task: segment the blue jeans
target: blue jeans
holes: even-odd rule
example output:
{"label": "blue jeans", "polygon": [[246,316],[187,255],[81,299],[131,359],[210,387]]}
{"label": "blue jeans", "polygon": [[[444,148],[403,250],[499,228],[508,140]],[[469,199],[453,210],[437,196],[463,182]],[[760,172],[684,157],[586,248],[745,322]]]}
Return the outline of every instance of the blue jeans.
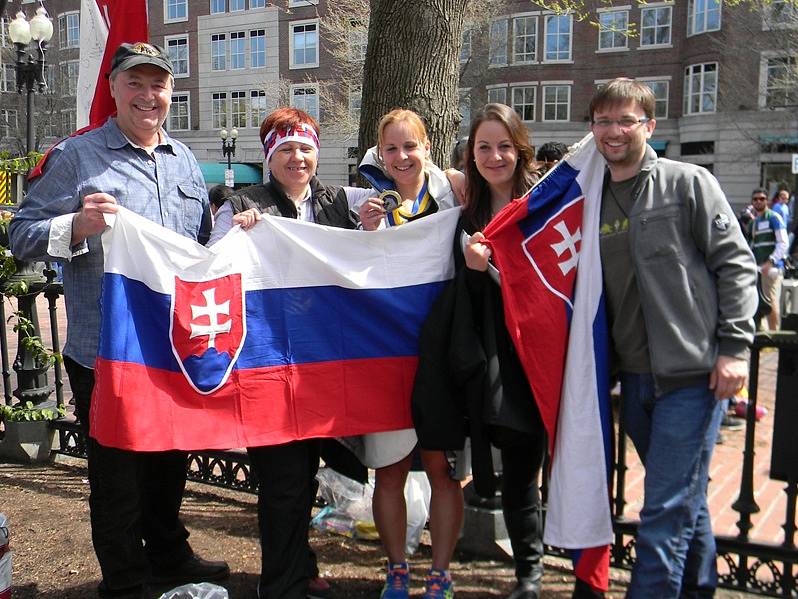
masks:
{"label": "blue jeans", "polygon": [[652,375],[621,373],[623,424],[636,449],[645,468],[644,499],[635,546],[636,560],[627,597],[634,599],[664,599],[712,597],[717,585],[716,550],[707,503],[708,470],[722,414],[721,405],[706,384],[683,388],[656,397]]}

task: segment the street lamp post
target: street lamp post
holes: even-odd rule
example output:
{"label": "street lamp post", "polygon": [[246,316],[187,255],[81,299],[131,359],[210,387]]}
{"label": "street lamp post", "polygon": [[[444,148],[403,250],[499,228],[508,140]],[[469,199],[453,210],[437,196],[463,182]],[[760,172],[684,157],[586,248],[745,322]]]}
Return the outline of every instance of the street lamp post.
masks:
{"label": "street lamp post", "polygon": [[229,187],[234,187],[234,172],[232,168],[231,158],[235,155],[236,145],[236,141],[238,136],[238,132],[236,128],[232,128],[229,133],[225,128],[220,131],[220,135],[222,142],[222,150],[223,156],[227,158],[227,169],[225,172],[225,185]]}
{"label": "street lamp post", "polygon": [[[13,394],[22,402],[30,401],[35,404],[42,402],[48,397],[52,390],[47,380],[47,364],[42,364],[27,346],[25,342],[28,337],[40,337],[40,331],[36,307],[36,296],[46,287],[47,279],[43,274],[44,264],[16,261],[16,272],[5,282],[5,289],[18,289],[22,286],[24,290],[17,294],[19,314],[31,323],[32,331],[20,325],[18,333],[18,348],[13,367],[17,374],[18,387]],[[23,12],[18,12],[15,19],[9,24],[8,34],[16,49],[15,63],[18,93],[27,92],[26,134],[27,150],[29,154],[35,150],[34,105],[34,91],[43,92],[46,86],[45,67],[45,57],[47,45],[53,34],[53,26],[44,7],[40,6],[31,20],[27,21]]]}

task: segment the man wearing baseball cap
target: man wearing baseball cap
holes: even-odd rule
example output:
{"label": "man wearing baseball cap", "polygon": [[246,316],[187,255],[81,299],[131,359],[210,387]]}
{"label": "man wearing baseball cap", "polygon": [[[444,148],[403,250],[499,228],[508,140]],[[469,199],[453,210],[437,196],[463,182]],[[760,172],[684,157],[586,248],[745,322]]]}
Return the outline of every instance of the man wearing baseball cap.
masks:
{"label": "man wearing baseball cap", "polygon": [[207,191],[196,159],[182,143],[170,137],[162,127],[170,109],[174,70],[166,53],[157,46],[142,42],[121,45],[113,56],[109,81],[117,112],[103,125],[60,142],[52,151],[10,226],[11,247],[20,259],[60,261],[64,266],[64,291],[68,322],[67,338],[63,353],[80,421],[87,439],[92,537],[103,578],[98,588],[99,597],[148,598],[148,584],[167,585],[223,579],[230,573],[226,563],[205,561],[195,555],[187,541],[189,534],[178,517],[185,485],[186,453],[176,451],[140,453],[103,446],[90,436],[90,405],[99,335],[99,302],[104,257],[100,236],[105,227],[104,214],[115,214],[119,204],[190,239],[207,239],[210,223]]}

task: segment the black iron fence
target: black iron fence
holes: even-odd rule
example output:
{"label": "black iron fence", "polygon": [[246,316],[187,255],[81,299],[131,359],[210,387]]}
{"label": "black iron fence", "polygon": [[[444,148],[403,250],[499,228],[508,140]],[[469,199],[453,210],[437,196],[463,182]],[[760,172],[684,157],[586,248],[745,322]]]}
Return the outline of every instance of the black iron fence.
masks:
{"label": "black iron fence", "polygon": [[[730,505],[739,515],[736,536],[717,536],[718,556],[722,559],[720,583],[722,587],[776,597],[798,597],[795,568],[798,557],[795,541],[796,497],[798,493],[798,368],[798,332],[758,334],[752,349],[749,401],[746,419],[745,441],[739,487],[735,498],[729,498]],[[779,354],[774,420],[776,424],[772,440],[771,477],[785,482],[786,505],[783,520],[784,539],[781,545],[749,539],[753,516],[759,512],[754,484],[756,415],[761,351],[767,348],[778,348]],[[257,488],[246,453],[240,450],[192,452],[189,457],[189,480],[254,493]],[[626,518],[627,439],[620,425],[617,436],[612,503],[615,535],[611,561],[615,567],[630,568],[634,562],[634,542],[637,522]],[[57,453],[78,457],[86,457],[85,442],[79,426],[69,411],[67,416],[51,423],[58,433]],[[48,282],[39,290],[47,305],[49,334],[45,340],[58,353],[60,346],[58,302],[62,289],[54,280],[54,272],[46,272]],[[10,354],[18,350],[5,327],[0,327],[0,347],[3,388],[6,404],[10,405],[15,398],[14,379],[24,375],[12,376]],[[62,368],[57,362],[48,374],[53,377],[55,405],[64,406],[64,385]],[[6,321],[6,302],[0,302],[0,318]],[[18,354],[14,363],[23,364]]]}

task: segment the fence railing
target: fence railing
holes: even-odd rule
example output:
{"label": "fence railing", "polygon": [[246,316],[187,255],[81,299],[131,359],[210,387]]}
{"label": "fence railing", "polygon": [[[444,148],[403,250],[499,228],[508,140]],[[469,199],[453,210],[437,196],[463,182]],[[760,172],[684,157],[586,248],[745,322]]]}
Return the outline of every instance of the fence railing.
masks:
{"label": "fence railing", "polygon": [[[760,511],[754,480],[759,377],[761,352],[768,348],[780,349],[777,390],[777,411],[780,401],[789,396],[798,404],[798,371],[798,333],[783,332],[772,334],[758,334],[751,352],[750,390],[740,480],[735,499],[729,498],[730,507],[739,514],[736,535],[716,537],[720,569],[720,583],[722,587],[776,597],[795,597],[798,592],[795,569],[798,557],[795,541],[796,498],[798,494],[798,458],[785,476],[786,503],[782,527],[785,539],[778,544],[750,538],[753,517]],[[189,480],[249,492],[257,492],[257,482],[251,472],[247,453],[241,450],[192,452],[189,456]],[[634,544],[637,522],[627,517],[627,437],[619,423],[614,464],[612,507],[615,535],[611,561],[615,567],[630,568],[635,561]],[[60,351],[60,333],[65,323],[59,320],[58,303],[62,290],[47,272],[49,281],[40,294],[45,299],[49,326],[45,328],[45,342],[56,352]],[[68,413],[67,417],[54,421],[52,426],[58,431],[58,453],[79,457],[86,456],[85,440],[72,414]],[[0,327],[0,353],[4,396],[7,404],[12,403],[15,378],[12,374],[10,357],[17,348],[6,327]],[[57,363],[50,371],[56,404],[64,406],[64,385],[62,366]],[[794,441],[788,440],[798,457],[798,433],[793,432]],[[0,305],[0,319],[6,323],[6,307],[4,301]],[[794,428],[798,421],[790,420],[790,426]]]}

